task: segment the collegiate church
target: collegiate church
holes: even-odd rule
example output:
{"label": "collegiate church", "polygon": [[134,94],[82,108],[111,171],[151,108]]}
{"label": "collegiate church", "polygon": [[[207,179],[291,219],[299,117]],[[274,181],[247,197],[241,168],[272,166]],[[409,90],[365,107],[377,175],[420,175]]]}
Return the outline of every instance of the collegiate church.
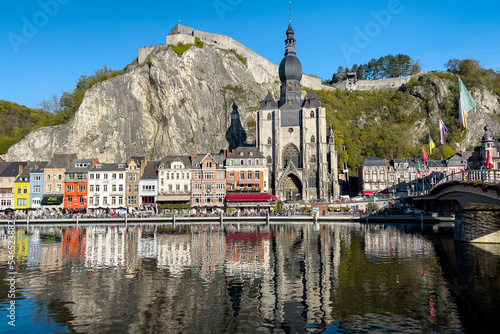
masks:
{"label": "collegiate church", "polygon": [[256,146],[266,157],[269,170],[269,183],[270,191],[281,199],[290,201],[325,199],[338,197],[337,172],[337,157],[334,144],[334,135],[331,128],[327,130],[326,121],[326,111],[313,91],[303,101],[301,91],[302,68],[300,60],[296,57],[294,31],[290,22],[286,32],[285,49],[285,55],[279,66],[280,88],[280,97],[278,101],[274,100],[270,92],[260,105],[260,109],[257,113],[257,136]]}

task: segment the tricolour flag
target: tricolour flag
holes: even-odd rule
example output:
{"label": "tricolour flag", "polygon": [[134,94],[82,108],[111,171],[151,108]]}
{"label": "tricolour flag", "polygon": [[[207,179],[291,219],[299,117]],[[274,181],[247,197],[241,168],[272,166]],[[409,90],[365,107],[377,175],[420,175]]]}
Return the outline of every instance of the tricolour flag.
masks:
{"label": "tricolour flag", "polygon": [[429,146],[430,154],[432,154],[433,147],[434,149],[436,146],[429,133]]}
{"label": "tricolour flag", "polygon": [[460,134],[462,135],[466,128],[467,128],[466,115],[470,110],[477,106],[476,104],[459,77],[459,110]]}
{"label": "tricolour flag", "polygon": [[423,160],[423,164],[424,168],[426,164],[426,160],[428,157],[424,149],[425,148],[422,148]]}
{"label": "tricolour flag", "polygon": [[439,119],[439,123],[440,141],[440,145],[444,145],[444,138],[445,134],[448,130],[443,121],[442,120],[438,114]]}

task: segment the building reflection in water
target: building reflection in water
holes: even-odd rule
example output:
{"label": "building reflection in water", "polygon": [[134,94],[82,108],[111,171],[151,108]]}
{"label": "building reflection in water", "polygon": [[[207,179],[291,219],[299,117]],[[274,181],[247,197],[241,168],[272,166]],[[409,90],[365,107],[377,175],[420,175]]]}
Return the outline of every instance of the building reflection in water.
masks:
{"label": "building reflection in water", "polygon": [[[42,300],[64,301],[64,308],[72,317],[64,324],[82,332],[121,331],[151,331],[192,332],[202,327],[204,332],[242,332],[269,331],[273,328],[280,328],[286,332],[320,331],[336,328],[365,331],[377,328],[398,331],[431,331],[443,329],[463,330],[458,314],[436,258],[433,245],[424,235],[393,226],[355,224],[258,226],[257,225],[201,225],[170,227],[152,225],[128,226],[100,226],[53,228],[18,228],[15,252],[20,280],[29,295]],[[498,273],[498,260],[490,265]],[[5,239],[6,228],[0,231],[0,239]],[[48,275],[44,284],[40,279],[40,275]],[[0,256],[3,265],[8,258]],[[2,255],[6,244],[2,243]]]}

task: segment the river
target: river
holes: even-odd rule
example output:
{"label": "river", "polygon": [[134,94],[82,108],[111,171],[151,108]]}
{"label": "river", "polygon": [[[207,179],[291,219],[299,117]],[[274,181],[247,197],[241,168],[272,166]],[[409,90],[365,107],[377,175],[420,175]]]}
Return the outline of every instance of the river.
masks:
{"label": "river", "polygon": [[[292,224],[257,226],[248,224],[175,226],[155,224],[127,226],[62,226],[0,228],[0,332],[5,333],[251,333],[353,333],[388,332],[421,333],[492,332],[500,323],[496,310],[500,309],[500,251],[497,245],[473,245],[454,242],[450,229],[416,225],[350,224]],[[11,232],[15,235],[15,244],[9,244]]]}

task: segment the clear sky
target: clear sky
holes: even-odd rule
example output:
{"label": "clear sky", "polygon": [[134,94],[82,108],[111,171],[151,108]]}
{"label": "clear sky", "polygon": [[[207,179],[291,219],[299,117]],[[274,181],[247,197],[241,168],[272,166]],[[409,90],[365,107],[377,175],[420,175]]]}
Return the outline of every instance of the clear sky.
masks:
{"label": "clear sky", "polygon": [[[136,58],[139,46],[165,44],[165,34],[181,20],[181,24],[200,30],[230,36],[277,65],[283,56],[285,33],[288,24],[289,4],[287,0],[193,0],[189,1],[153,0],[146,1],[84,0],[25,0],[21,1],[3,1],[0,16],[0,99],[6,100],[33,107],[54,93],[60,95],[62,91],[72,91],[80,75],[89,75],[106,64],[110,69],[121,69]],[[349,67],[389,54],[403,53],[420,62],[424,71],[444,70],[443,64],[453,58],[463,59],[474,58],[484,67],[500,71],[500,2],[496,0],[464,1],[432,0],[382,0],[333,1],[295,0],[292,4],[292,22],[297,42],[297,55],[301,61],[305,74],[314,74],[328,80],[340,65]]]}

